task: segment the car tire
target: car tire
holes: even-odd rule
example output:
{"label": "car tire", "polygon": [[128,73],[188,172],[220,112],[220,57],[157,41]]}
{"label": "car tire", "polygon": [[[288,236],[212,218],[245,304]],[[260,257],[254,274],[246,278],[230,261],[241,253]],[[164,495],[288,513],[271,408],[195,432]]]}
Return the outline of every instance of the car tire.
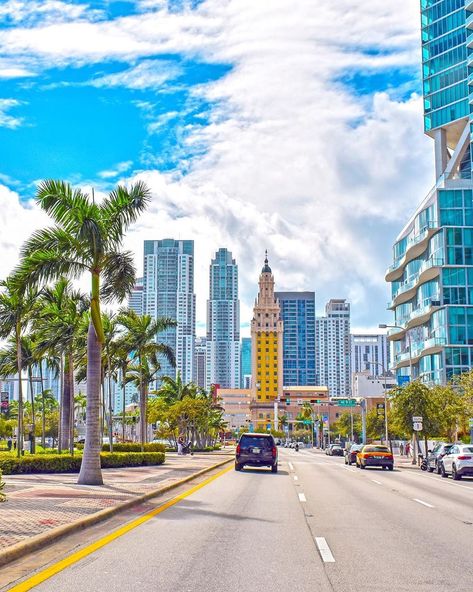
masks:
{"label": "car tire", "polygon": [[440,473],[443,478],[448,478],[448,475],[445,470],[443,463],[441,463],[440,466]]}
{"label": "car tire", "polygon": [[388,466],[388,470],[391,471],[395,470],[394,469],[394,467],[395,466],[392,465]]}
{"label": "car tire", "polygon": [[427,470],[429,473],[433,473],[434,472],[434,468],[433,468],[429,466],[428,465]]}
{"label": "car tire", "polygon": [[437,474],[441,474],[442,470],[441,472],[441,465],[442,467],[441,463],[437,462],[436,468],[435,470]]}
{"label": "car tire", "polygon": [[235,471],[241,471],[242,469],[242,465],[238,463],[235,463]]}
{"label": "car tire", "polygon": [[461,480],[461,475],[458,474],[455,464],[453,464],[452,467],[452,476],[453,480],[457,480],[455,481]]}
{"label": "car tire", "polygon": [[271,469],[272,473],[276,473],[278,472],[278,468],[277,464],[275,464],[271,466]]}

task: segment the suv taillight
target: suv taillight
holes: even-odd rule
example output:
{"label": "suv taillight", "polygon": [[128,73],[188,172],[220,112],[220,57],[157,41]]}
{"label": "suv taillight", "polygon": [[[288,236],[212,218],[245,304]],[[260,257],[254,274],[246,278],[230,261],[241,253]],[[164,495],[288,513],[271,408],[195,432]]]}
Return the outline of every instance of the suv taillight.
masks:
{"label": "suv taillight", "polygon": [[238,444],[236,448],[236,453],[237,455],[240,454],[240,450],[241,450],[240,444]]}
{"label": "suv taillight", "polygon": [[459,456],[458,455],[458,460],[469,460],[473,457],[470,456],[463,455]]}
{"label": "suv taillight", "polygon": [[277,449],[274,445],[272,448],[272,457],[275,458],[276,458],[277,453]]}

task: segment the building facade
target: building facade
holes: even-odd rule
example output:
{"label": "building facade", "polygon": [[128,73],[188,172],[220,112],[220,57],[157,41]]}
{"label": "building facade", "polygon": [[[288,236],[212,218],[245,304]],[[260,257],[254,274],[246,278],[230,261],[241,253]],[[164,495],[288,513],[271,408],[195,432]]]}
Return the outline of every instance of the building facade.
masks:
{"label": "building facade", "polygon": [[206,337],[196,337],[195,344],[195,383],[200,387],[205,389],[206,387],[207,347],[206,343],[207,343]]}
{"label": "building facade", "polygon": [[275,296],[279,303],[284,328],[283,341],[283,386],[316,386],[315,353],[315,292],[276,292]]}
{"label": "building facade", "polygon": [[255,302],[253,317],[251,324],[252,371],[254,396],[252,403],[251,414],[252,423],[258,427],[266,427],[273,424],[274,418],[274,403],[282,395],[283,377],[283,323],[280,317],[280,307],[274,292],[274,278],[266,256],[263,268],[259,278],[259,292]]}
{"label": "building facade", "polygon": [[221,248],[216,252],[215,257],[211,262],[209,272],[209,299],[207,303],[207,355],[206,370],[207,376],[206,383],[208,390],[212,384],[217,384],[222,388],[239,388],[240,384],[240,305],[238,295],[238,267],[232,253],[225,248]]}
{"label": "building facade", "polygon": [[172,367],[165,359],[161,359],[161,375],[168,375],[174,377],[180,372],[182,379],[185,383],[193,381],[195,376],[195,357],[194,350],[195,344],[196,308],[196,298],[194,292],[194,240],[183,240],[166,239],[162,240],[144,240],[143,309],[143,313],[155,318],[162,317],[167,317],[177,321],[177,326],[170,328],[159,334],[158,339],[174,349],[176,360],[176,368]]}
{"label": "building facade", "polygon": [[343,299],[330,299],[325,308],[325,316],[316,319],[316,361],[318,384],[329,388],[331,396],[342,397],[349,395],[351,386],[350,375],[351,366],[350,357],[350,304]]}
{"label": "building facade", "polygon": [[386,335],[382,334],[375,335],[359,334],[351,334],[350,338],[351,342],[351,373],[368,372],[376,376],[380,376],[389,371],[390,362],[389,347],[389,342]]}
{"label": "building facade", "polygon": [[392,344],[392,368],[398,376],[410,376],[431,383],[442,383],[471,367],[473,360],[473,188],[471,172],[471,117],[469,104],[472,98],[473,55],[471,45],[473,38],[473,2],[466,0],[442,0],[436,2],[421,0],[424,113],[425,133],[433,139],[436,183],[398,236],[393,249],[393,263],[387,271],[385,280],[391,284],[391,301],[387,307],[393,312],[395,327],[388,333]]}
{"label": "building facade", "polygon": [[251,366],[251,338],[244,337],[241,341],[240,366],[241,367],[240,374],[240,385],[242,389],[248,389],[252,387]]}
{"label": "building facade", "polygon": [[133,311],[137,314],[141,316],[143,313],[143,278],[137,278],[135,285],[129,297],[128,302],[128,308]]}

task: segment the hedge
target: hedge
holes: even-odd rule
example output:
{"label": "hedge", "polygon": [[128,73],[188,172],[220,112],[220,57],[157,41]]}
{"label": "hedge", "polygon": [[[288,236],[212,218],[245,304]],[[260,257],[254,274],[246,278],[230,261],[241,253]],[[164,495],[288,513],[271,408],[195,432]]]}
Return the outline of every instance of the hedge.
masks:
{"label": "hedge", "polygon": [[[212,446],[197,448],[191,448],[192,452],[211,452],[219,450],[221,450],[221,446],[219,445],[215,445],[217,446]],[[173,447],[166,447],[165,450],[167,452],[177,452],[177,448]]]}
{"label": "hedge", "polygon": [[[113,443],[113,452],[141,452],[141,443]],[[165,445],[160,443],[145,443],[144,446],[144,452],[165,452]],[[105,444],[101,447],[103,451],[108,452],[110,451],[110,444]]]}
{"label": "hedge", "polygon": [[[59,455],[42,455],[29,455],[19,458],[14,457],[10,455],[0,455],[0,470],[5,474],[32,473],[54,473],[79,472],[82,459],[81,455],[72,456],[63,454]],[[101,464],[102,468],[110,468],[140,466],[159,465],[164,463],[165,457],[164,452],[126,453],[117,453],[101,453]]]}
{"label": "hedge", "polygon": [[3,491],[5,484],[2,479],[2,472],[0,469],[0,502],[2,502],[6,501],[6,496],[3,492]]}

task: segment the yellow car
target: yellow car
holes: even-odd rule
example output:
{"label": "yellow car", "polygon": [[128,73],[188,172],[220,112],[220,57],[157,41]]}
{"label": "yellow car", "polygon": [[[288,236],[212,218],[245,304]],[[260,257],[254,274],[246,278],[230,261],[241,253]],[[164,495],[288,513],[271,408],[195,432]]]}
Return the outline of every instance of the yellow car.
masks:
{"label": "yellow car", "polygon": [[394,467],[394,462],[393,455],[388,447],[383,445],[369,444],[371,445],[366,445],[357,453],[356,464],[359,468],[364,469],[371,466],[386,468],[392,471]]}

